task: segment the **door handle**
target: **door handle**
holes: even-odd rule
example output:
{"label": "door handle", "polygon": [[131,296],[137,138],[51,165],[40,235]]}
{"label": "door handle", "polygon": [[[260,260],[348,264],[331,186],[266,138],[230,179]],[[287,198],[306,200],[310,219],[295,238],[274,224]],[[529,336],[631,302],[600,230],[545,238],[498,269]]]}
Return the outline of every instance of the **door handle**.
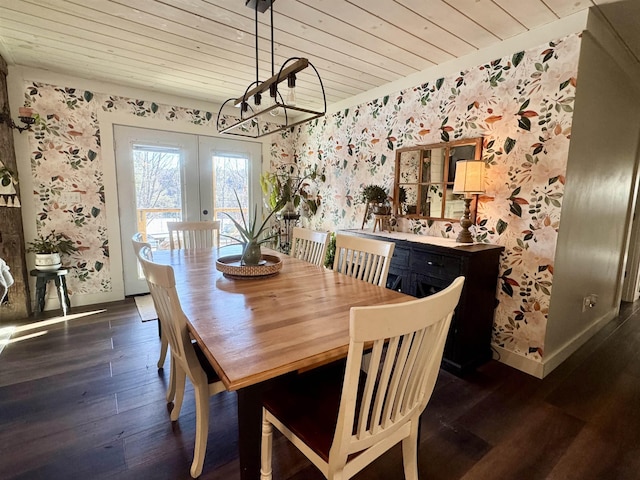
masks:
{"label": "door handle", "polygon": [[206,209],[202,211],[203,215],[208,215],[209,211],[208,213],[208,209],[207,211]]}

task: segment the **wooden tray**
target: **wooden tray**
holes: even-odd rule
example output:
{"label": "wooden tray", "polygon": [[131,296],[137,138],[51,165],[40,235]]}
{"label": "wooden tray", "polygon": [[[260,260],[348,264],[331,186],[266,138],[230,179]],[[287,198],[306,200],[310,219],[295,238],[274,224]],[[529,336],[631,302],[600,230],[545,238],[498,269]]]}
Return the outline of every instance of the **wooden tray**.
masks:
{"label": "wooden tray", "polygon": [[225,277],[235,279],[258,279],[274,275],[278,273],[282,267],[282,262],[279,256],[262,254],[262,263],[258,265],[240,265],[242,255],[233,255],[218,258],[216,262],[216,269],[222,272]]}

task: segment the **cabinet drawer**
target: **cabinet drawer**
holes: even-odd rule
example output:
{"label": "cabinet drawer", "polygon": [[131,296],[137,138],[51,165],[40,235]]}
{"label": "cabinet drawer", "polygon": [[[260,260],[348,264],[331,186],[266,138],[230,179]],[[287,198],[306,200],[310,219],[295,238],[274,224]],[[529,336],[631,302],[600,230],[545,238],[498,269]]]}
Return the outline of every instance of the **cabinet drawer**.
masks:
{"label": "cabinet drawer", "polygon": [[409,266],[410,256],[410,250],[401,248],[395,248],[394,251],[391,262],[391,267],[398,269],[399,268],[405,268]]}
{"label": "cabinet drawer", "polygon": [[461,270],[461,259],[457,257],[420,251],[415,251],[411,260],[411,266],[414,271],[433,276],[448,279],[452,279],[458,276]]}

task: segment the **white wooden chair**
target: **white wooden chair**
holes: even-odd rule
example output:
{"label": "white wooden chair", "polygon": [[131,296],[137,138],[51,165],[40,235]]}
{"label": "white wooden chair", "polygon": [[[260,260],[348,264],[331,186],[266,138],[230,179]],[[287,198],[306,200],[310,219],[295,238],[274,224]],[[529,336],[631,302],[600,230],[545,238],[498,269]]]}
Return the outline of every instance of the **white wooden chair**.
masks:
{"label": "white wooden chair", "polygon": [[[158,326],[161,343],[161,347],[159,359],[157,363],[157,369],[163,369],[168,349],[168,342],[166,337],[162,332],[162,321],[158,317]],[[138,232],[132,236],[132,242],[135,254],[140,263],[140,253],[143,247],[150,247],[150,244],[144,241],[142,233]],[[167,402],[173,402],[175,395],[175,370],[173,366],[173,361],[170,357],[170,367],[169,384],[166,397]],[[159,317],[158,310],[154,302],[154,307]],[[149,255],[152,259],[152,251],[149,249]]]}
{"label": "white wooden chair", "polygon": [[293,229],[289,255],[293,257],[301,259],[319,266],[323,266],[330,237],[330,232],[321,232],[298,227],[294,227]]}
{"label": "white wooden chair", "polygon": [[213,221],[179,222],[167,222],[171,250],[178,249],[212,248],[214,245],[220,247],[220,227],[221,223],[218,219]]}
{"label": "white wooden chair", "polygon": [[394,243],[341,234],[336,234],[336,249],[333,270],[380,286],[386,286],[391,259],[395,247]]}
{"label": "white wooden chair", "polygon": [[[349,479],[397,443],[402,442],[404,473],[407,480],[418,480],[417,443],[420,417],[434,389],[452,316],[463,287],[464,277],[459,277],[446,289],[431,296],[399,304],[351,308],[350,341],[346,364],[321,368],[299,376],[290,383],[265,394],[263,401],[261,480],[270,480],[272,476],[272,425],[280,431],[330,480]],[[364,349],[369,342],[373,344],[371,361],[366,374],[361,372]]]}
{"label": "white wooden chair", "polygon": [[184,396],[186,377],[188,376],[194,388],[196,408],[196,434],[193,460],[190,471],[191,476],[195,478],[201,474],[206,450],[209,420],[209,397],[225,390],[224,385],[196,343],[192,343],[187,327],[187,318],[182,309],[175,286],[174,272],[171,266],[154,263],[151,259],[151,251],[149,247],[143,247],[140,252],[140,261],[163,326],[163,333],[168,339],[176,380],[176,397],[171,414],[171,420],[176,422],[179,416]]}

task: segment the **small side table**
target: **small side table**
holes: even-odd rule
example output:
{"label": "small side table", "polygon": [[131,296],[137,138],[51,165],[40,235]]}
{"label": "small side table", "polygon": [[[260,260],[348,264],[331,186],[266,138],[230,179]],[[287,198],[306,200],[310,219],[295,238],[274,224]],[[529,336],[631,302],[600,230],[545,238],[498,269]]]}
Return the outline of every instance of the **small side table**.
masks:
{"label": "small side table", "polygon": [[375,232],[377,227],[381,231],[390,231],[390,221],[391,215],[374,214],[374,219],[375,219],[373,228],[373,232]]}
{"label": "small side table", "polygon": [[293,227],[297,224],[298,219],[300,218],[300,214],[296,212],[288,212],[286,211],[281,215],[285,225],[285,232],[283,236],[287,237],[286,238],[286,242],[282,242],[282,235],[280,242],[282,252],[288,254],[291,246],[292,234]]}
{"label": "small side table", "polygon": [[41,312],[44,310],[47,284],[50,280],[54,281],[59,301],[63,312],[63,316],[66,316],[70,306],[70,302],[67,291],[66,280],[67,269],[60,269],[53,271],[43,271],[35,269],[30,271],[30,275],[37,277],[36,284],[36,311]]}

